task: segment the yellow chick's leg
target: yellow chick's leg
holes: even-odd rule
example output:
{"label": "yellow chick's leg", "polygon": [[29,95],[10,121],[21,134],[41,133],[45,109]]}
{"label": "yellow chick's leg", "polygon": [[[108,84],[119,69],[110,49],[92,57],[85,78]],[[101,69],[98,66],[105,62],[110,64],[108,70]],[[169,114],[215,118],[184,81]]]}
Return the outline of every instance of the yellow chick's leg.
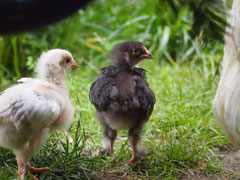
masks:
{"label": "yellow chick's leg", "polygon": [[24,177],[27,170],[26,169],[26,168],[25,164],[18,159],[17,158],[18,170],[18,179],[20,180],[24,180]]}

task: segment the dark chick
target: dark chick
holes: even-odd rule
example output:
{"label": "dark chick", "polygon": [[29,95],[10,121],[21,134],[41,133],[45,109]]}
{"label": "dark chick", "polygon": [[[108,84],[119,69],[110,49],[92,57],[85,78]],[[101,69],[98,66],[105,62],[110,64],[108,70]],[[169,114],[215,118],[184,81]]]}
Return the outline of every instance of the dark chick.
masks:
{"label": "dark chick", "polygon": [[129,129],[129,141],[132,147],[133,151],[132,157],[128,164],[130,166],[134,165],[137,160],[137,145],[140,139],[140,136],[143,126],[147,121],[152,113],[155,102],[155,97],[146,80],[145,70],[134,66],[144,59],[154,59],[151,54],[143,44],[137,41],[126,41],[118,44],[113,48],[111,54],[112,56],[113,66],[103,68],[100,74],[90,88],[90,99],[97,111],[97,117],[101,124],[103,129],[105,139],[108,141],[104,149],[106,151],[113,157],[114,152],[113,145],[114,147],[114,142],[117,136],[117,130],[122,129]]}

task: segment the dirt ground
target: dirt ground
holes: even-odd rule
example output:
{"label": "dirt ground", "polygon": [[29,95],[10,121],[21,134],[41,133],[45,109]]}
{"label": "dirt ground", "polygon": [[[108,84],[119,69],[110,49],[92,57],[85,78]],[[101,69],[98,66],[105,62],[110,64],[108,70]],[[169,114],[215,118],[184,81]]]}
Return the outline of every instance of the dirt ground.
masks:
{"label": "dirt ground", "polygon": [[225,180],[240,179],[240,151],[229,145],[228,147],[222,148],[216,147],[213,152],[216,153],[220,161],[222,161],[223,171],[225,171],[221,174],[220,174],[213,176],[207,176],[199,171],[195,169],[189,169],[188,172],[189,170],[188,174],[193,174],[189,176],[184,176],[180,179],[183,180]]}
{"label": "dirt ground", "polygon": [[237,150],[231,146],[232,147],[230,147],[223,149],[219,149],[219,155],[221,158],[221,155],[225,163],[225,167],[230,169],[231,170],[235,172],[239,172],[240,174],[240,150]]}

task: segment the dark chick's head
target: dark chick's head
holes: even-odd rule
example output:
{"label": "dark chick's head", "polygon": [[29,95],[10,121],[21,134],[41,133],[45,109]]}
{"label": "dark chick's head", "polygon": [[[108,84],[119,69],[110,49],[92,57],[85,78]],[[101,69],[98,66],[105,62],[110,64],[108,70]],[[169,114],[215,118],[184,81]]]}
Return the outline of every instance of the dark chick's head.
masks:
{"label": "dark chick's head", "polygon": [[148,50],[141,42],[137,41],[130,40],[130,41],[123,42],[118,44],[114,46],[111,52],[111,56],[113,61],[113,65],[118,66],[122,65],[126,65],[132,68],[142,60],[145,59],[153,59],[153,57],[151,53]]}

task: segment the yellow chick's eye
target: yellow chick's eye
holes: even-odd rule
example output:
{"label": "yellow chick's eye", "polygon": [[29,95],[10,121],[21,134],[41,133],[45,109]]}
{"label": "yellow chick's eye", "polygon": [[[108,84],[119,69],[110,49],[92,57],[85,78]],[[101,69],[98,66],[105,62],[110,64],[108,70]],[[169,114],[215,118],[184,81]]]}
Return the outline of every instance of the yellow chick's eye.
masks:
{"label": "yellow chick's eye", "polygon": [[70,61],[70,58],[67,58],[65,62],[68,63],[70,63],[71,59]]}

